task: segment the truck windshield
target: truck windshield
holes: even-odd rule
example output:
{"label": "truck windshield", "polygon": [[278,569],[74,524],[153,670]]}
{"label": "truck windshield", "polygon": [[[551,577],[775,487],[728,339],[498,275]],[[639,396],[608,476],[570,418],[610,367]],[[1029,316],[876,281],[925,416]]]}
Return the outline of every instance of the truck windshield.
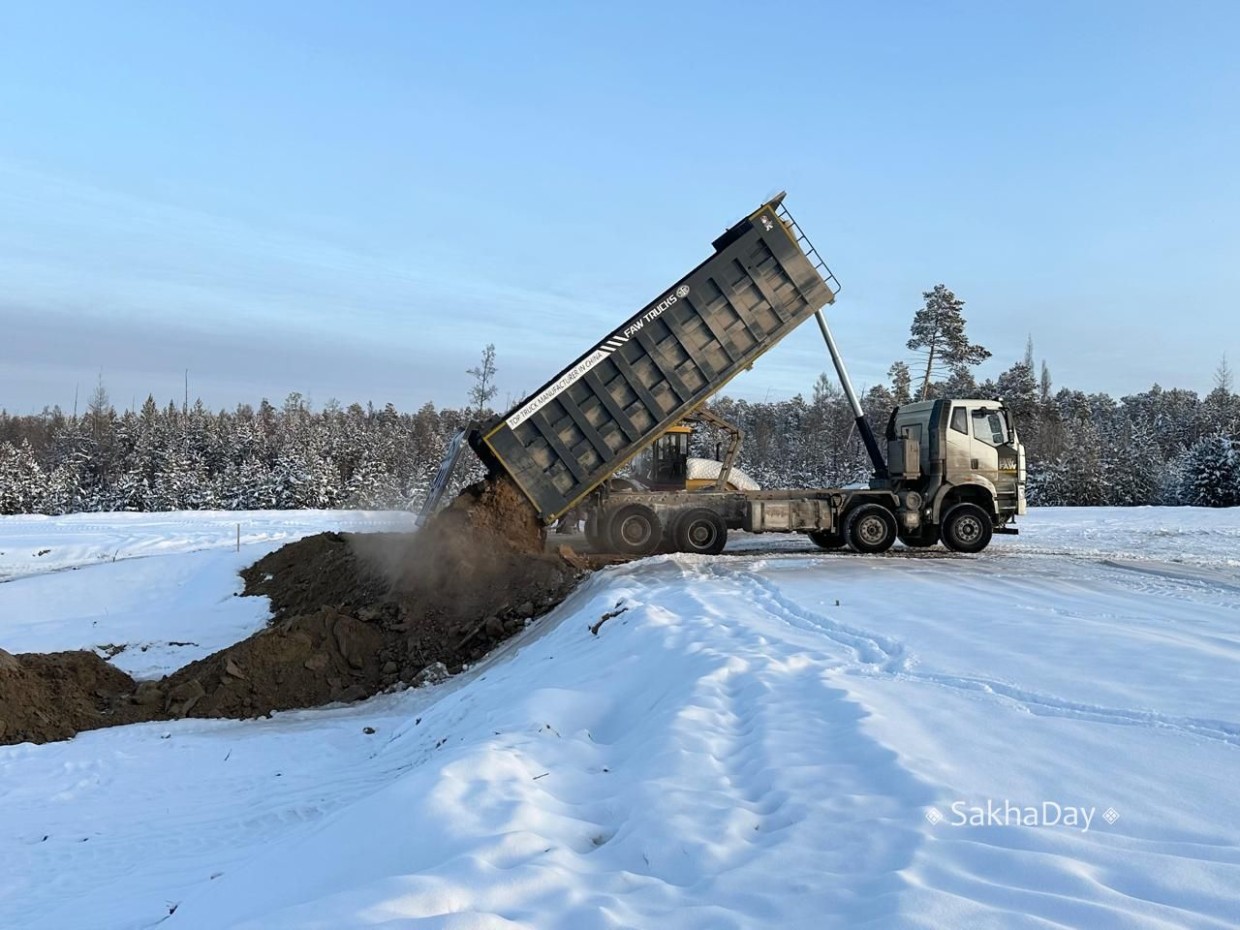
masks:
{"label": "truck windshield", "polygon": [[1006,426],[1003,418],[998,411],[983,408],[974,410],[972,415],[974,434],[975,438],[992,445],[1001,445],[1008,441]]}

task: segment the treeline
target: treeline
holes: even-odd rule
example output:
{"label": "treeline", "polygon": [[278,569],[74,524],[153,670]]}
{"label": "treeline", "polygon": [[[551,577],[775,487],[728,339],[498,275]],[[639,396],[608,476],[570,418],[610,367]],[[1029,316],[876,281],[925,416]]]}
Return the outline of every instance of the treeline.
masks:
{"label": "treeline", "polygon": [[[1218,507],[1240,505],[1240,397],[1231,392],[1225,364],[1215,379],[1221,383],[1204,398],[1191,390],[1154,388],[1120,398],[1052,387],[1046,367],[1037,379],[1032,360],[1027,357],[993,380],[976,383],[965,370],[930,386],[927,396],[1002,398],[1011,410],[1028,456],[1030,504],[1076,506],[1190,505]],[[822,376],[808,401],[800,396],[778,403],[753,403],[721,399],[711,408],[746,432],[741,466],[765,487],[834,486],[867,479],[871,468],[842,392]],[[892,407],[912,399],[906,369],[897,363],[893,384],[874,387],[863,395],[863,406],[880,439]],[[701,436],[695,454],[712,457],[723,436]]]}
{"label": "treeline", "polygon": [[1185,505],[1219,507],[1240,505],[1240,397],[1231,391],[1232,379],[1225,358],[1215,371],[1215,388],[1203,398],[1193,391],[1154,386],[1148,391],[1115,399],[1104,393],[1087,394],[1066,388],[1054,391],[1046,362],[1042,363],[1040,377],[1036,377],[1031,343],[1024,358],[995,379],[972,386],[967,371],[953,376],[965,382],[935,385],[947,396],[1001,397],[1012,411],[1021,440],[1026,445],[1029,468],[1029,497],[1031,504],[1080,506]]}
{"label": "treeline", "polygon": [[[420,504],[451,438],[469,418],[468,411],[424,406],[415,413],[358,405],[314,410],[296,393],[278,407],[267,402],[214,413],[201,404],[160,406],[150,397],[139,411],[116,412],[101,385],[84,415],[67,415],[55,407],[33,417],[0,413],[0,513],[60,514],[81,511],[205,509],[414,508]],[[1233,393],[1225,364],[1216,372],[1216,387],[1204,398],[1191,391],[1159,388],[1120,398],[1053,388],[1045,365],[1036,377],[1031,351],[997,378],[977,384],[964,366],[929,386],[928,395],[1002,397],[1011,408],[1028,454],[1030,503],[1046,505],[1240,505],[1240,397]],[[824,374],[807,397],[763,404],[720,397],[711,408],[746,432],[739,465],[765,487],[833,486],[866,479],[870,468],[843,394]],[[912,399],[908,368],[897,362],[890,383],[867,390],[863,401],[876,430],[882,431],[892,406]],[[723,438],[705,430],[694,437],[694,454],[713,458]]]}
{"label": "treeline", "polygon": [[231,411],[209,412],[202,403],[161,407],[150,397],[139,411],[116,412],[100,388],[84,416],[66,415],[56,407],[36,416],[11,416],[0,411],[0,513],[60,514],[83,511],[155,511],[189,509],[407,508],[419,504],[437,469],[447,441],[467,420],[462,410],[437,410],[429,404],[412,414],[398,412],[390,404],[382,408],[332,405],[314,412],[299,394],[291,394],[280,408],[263,401],[255,408],[244,404]]}

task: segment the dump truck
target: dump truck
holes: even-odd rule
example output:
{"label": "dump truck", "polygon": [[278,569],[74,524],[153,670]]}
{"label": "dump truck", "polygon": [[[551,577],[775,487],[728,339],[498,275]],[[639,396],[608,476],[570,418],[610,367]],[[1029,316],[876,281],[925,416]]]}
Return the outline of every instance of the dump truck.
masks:
{"label": "dump truck", "polygon": [[[725,547],[728,531],[803,533],[818,546],[878,554],[899,541],[916,548],[942,543],[958,552],[981,552],[995,533],[1017,533],[1013,518],[1025,513],[1025,456],[1009,412],[1000,399],[934,399],[896,407],[885,426],[885,457],[854,391],[822,308],[835,302],[840,284],[788,211],[782,192],[731,226],[712,243],[714,253],[507,412],[469,428],[454,440],[425,505],[423,517],[436,508],[467,444],[493,473],[506,474],[521,489],[545,524],[580,515],[593,547],[639,557],[662,550],[715,554]],[[866,487],[742,490],[729,482],[740,432],[713,417],[705,402],[812,316],[822,333],[874,471]],[[704,420],[735,432],[714,482],[690,479],[684,466],[688,453],[687,424]],[[617,475],[647,449],[644,474]]]}

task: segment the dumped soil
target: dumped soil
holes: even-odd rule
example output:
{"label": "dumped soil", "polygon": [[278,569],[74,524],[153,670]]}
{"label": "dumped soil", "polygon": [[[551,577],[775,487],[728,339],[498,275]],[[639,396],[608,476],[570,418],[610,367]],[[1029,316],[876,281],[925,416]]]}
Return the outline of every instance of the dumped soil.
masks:
{"label": "dumped soil", "polygon": [[273,616],[268,628],[157,681],[137,683],[91,652],[20,655],[0,654],[0,744],[64,739],[81,730],[136,721],[197,717],[254,717],[277,711],[360,699],[387,689],[438,681],[474,661],[564,599],[582,574],[581,565],[544,552],[545,532],[523,494],[505,478],[492,477],[470,487],[415,534],[322,534],[291,543],[242,571],[246,595],[269,597]]}
{"label": "dumped soil", "polygon": [[94,653],[83,651],[14,655],[0,649],[0,745],[27,742],[43,742],[68,738],[80,731],[143,719],[143,713],[126,699],[137,687],[133,679]]}

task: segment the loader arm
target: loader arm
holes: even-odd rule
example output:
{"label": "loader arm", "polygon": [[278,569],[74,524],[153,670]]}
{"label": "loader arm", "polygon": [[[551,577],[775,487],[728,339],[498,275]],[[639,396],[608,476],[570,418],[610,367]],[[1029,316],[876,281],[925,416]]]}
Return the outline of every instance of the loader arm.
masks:
{"label": "loader arm", "polygon": [[727,484],[739,453],[744,435],[742,430],[734,424],[714,414],[705,408],[701,408],[686,418],[688,422],[697,421],[710,425],[725,432],[729,435],[728,445],[722,460],[722,466],[714,487],[716,491],[726,490]]}

